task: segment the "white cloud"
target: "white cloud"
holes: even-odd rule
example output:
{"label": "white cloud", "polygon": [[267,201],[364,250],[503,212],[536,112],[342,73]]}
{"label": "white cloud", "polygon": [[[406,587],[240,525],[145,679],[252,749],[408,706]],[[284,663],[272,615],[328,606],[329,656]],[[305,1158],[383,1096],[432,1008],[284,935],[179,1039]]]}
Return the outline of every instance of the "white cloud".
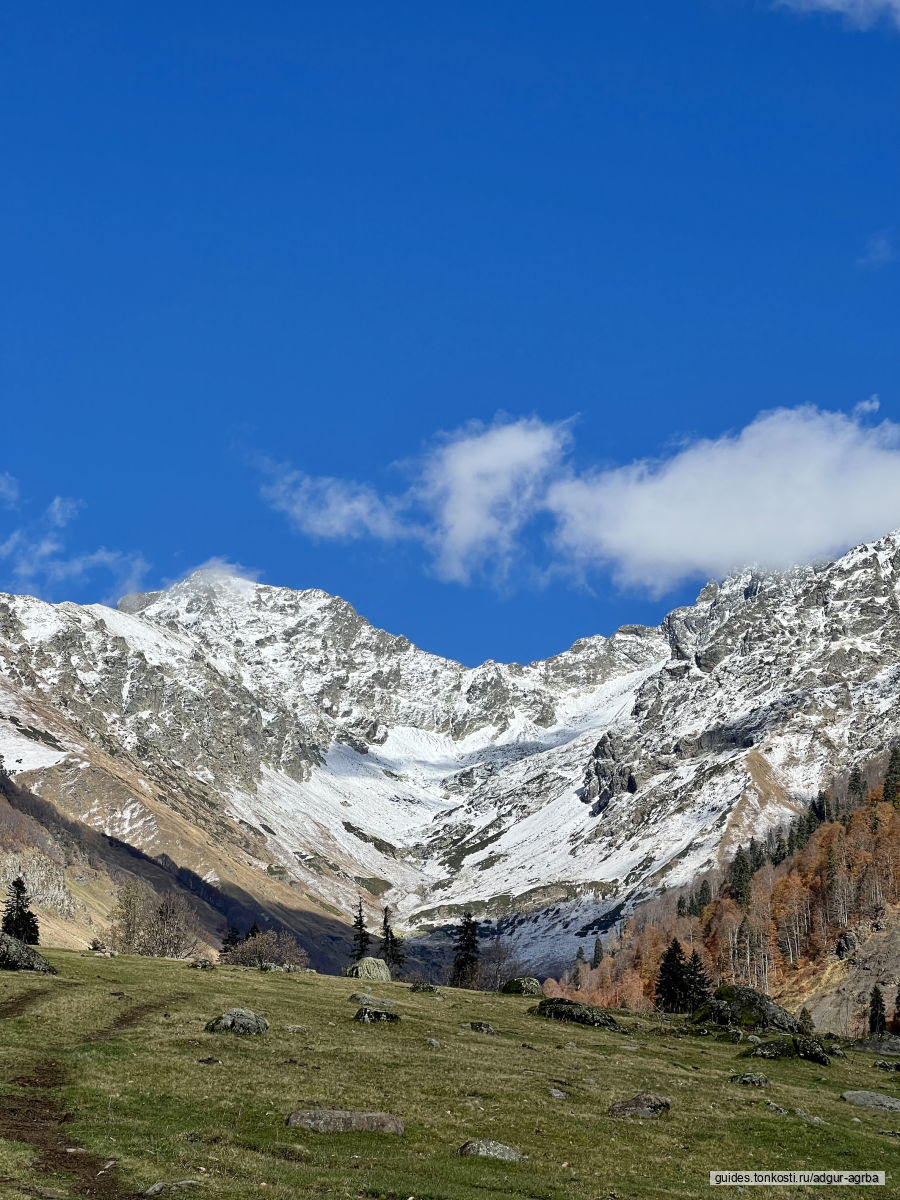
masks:
{"label": "white cloud", "polygon": [[880,20],[887,19],[900,27],[900,0],[777,0],[778,7],[785,7],[800,11],[824,11],[844,15],[850,23],[859,28],[869,28]]}
{"label": "white cloud", "polygon": [[163,579],[164,585],[167,589],[199,572],[203,572],[220,577],[242,579],[254,582],[258,580],[260,573],[257,569],[246,568],[240,564],[218,556],[214,556],[197,565],[190,567],[175,578]]}
{"label": "white cloud", "polygon": [[9,506],[14,505],[18,499],[19,493],[18,482],[13,476],[3,471],[0,475],[0,503]]}
{"label": "white cloud", "polygon": [[882,232],[871,237],[867,240],[865,253],[855,260],[858,267],[876,270],[892,262],[895,256],[894,240],[887,232]]}
{"label": "white cloud", "polygon": [[[865,421],[879,406],[874,396],[847,415],[805,407],[763,413],[741,431],[689,442],[665,459],[637,461],[621,467],[579,472],[566,457],[572,437],[568,423],[546,424],[535,418],[499,421],[489,427],[471,425],[438,443],[420,462],[416,479],[404,494],[383,500],[371,487],[285,471],[264,491],[272,506],[287,513],[298,530],[319,537],[417,538],[432,552],[434,572],[441,578],[467,584],[478,571],[503,580],[514,566],[527,564],[536,545],[550,551],[549,570],[578,573],[609,568],[620,583],[661,594],[690,579],[719,576],[748,563],[778,569],[828,556],[900,526],[900,426],[886,420],[874,426]],[[552,530],[540,538],[537,534],[549,520]]]}

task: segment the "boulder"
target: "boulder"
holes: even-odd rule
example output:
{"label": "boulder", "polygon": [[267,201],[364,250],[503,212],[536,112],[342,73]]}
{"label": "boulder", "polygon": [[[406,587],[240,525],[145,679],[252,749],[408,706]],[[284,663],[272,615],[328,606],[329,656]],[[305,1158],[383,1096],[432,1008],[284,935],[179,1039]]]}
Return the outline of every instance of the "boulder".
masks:
{"label": "boulder", "polygon": [[767,1100],[766,1103],[766,1110],[783,1115],[787,1115],[787,1110],[776,1104]]}
{"label": "boulder", "polygon": [[466,1023],[465,1027],[471,1030],[471,1031],[484,1034],[495,1035],[496,1032],[489,1023],[476,1021],[474,1022]]}
{"label": "boulder", "polygon": [[357,992],[352,994],[348,999],[358,1005],[375,1006],[386,1008],[390,1008],[394,1007],[394,1001],[387,999],[373,997],[366,994]]}
{"label": "boulder", "polygon": [[436,993],[437,989],[435,985],[427,982],[417,981],[412,984],[410,990],[415,993]]}
{"label": "boulder", "polygon": [[856,1106],[870,1108],[900,1112],[900,1099],[867,1090],[856,1090],[842,1093],[840,1098],[846,1102]]}
{"label": "boulder", "polygon": [[442,1043],[438,1039],[432,1038],[426,1038],[425,1043],[435,1049],[441,1049]]}
{"label": "boulder", "polygon": [[764,1088],[769,1086],[769,1080],[765,1075],[757,1073],[734,1073],[729,1078],[729,1082],[749,1086]]}
{"label": "boulder", "polygon": [[824,1048],[817,1039],[800,1035],[759,1043],[741,1053],[738,1057],[770,1059],[768,1060],[797,1057],[826,1066],[830,1064],[830,1059]]}
{"label": "boulder", "polygon": [[345,973],[346,977],[386,982],[391,982],[390,969],[384,960],[372,957],[364,957],[346,969]]}
{"label": "boulder", "polygon": [[190,964],[191,968],[195,969],[208,971],[217,969],[215,965],[210,959],[203,958],[196,959]]}
{"label": "boulder", "polygon": [[512,1148],[491,1139],[483,1139],[481,1140],[466,1141],[456,1152],[458,1156],[471,1156],[484,1157],[514,1162],[524,1161],[525,1156]]}
{"label": "boulder", "polygon": [[28,971],[46,974],[57,974],[56,970],[31,946],[4,933],[0,933],[0,970]]}
{"label": "boulder", "polygon": [[269,1022],[263,1017],[256,1014],[249,1009],[239,1008],[231,1008],[219,1017],[209,1022],[205,1027],[206,1031],[213,1033],[229,1032],[242,1036],[253,1036],[265,1033],[269,1027]]}
{"label": "boulder", "polygon": [[551,1087],[549,1090],[550,1097],[554,1099],[567,1099],[569,1094],[564,1092],[557,1088]]}
{"label": "boulder", "polygon": [[299,1127],[318,1133],[343,1133],[370,1132],[400,1135],[404,1134],[404,1124],[401,1118],[386,1113],[343,1110],[314,1109],[291,1112],[285,1121],[288,1127]]}
{"label": "boulder", "polygon": [[837,957],[842,960],[848,958],[856,948],[858,944],[858,940],[856,934],[851,930],[846,930],[838,937],[834,948],[834,952]]}
{"label": "boulder", "polygon": [[853,1049],[864,1052],[882,1055],[900,1055],[900,1037],[889,1034],[880,1035],[873,1035],[866,1039],[854,1043]]}
{"label": "boulder", "polygon": [[876,1068],[888,1072],[895,1072],[900,1071],[900,1062],[892,1062],[884,1060],[877,1060],[872,1064]]}
{"label": "boulder", "polygon": [[543,996],[543,990],[539,981],[533,977],[516,977],[506,982],[501,989],[501,992],[505,994],[531,996]]}
{"label": "boulder", "polygon": [[536,1015],[548,1019],[576,1023],[605,1029],[612,1032],[622,1033],[626,1032],[612,1017],[609,1013],[598,1007],[559,998],[543,999],[534,1009],[528,1010]]}
{"label": "boulder", "polygon": [[821,1125],[825,1125],[827,1123],[821,1118],[807,1113],[803,1110],[799,1109],[794,1110],[795,1115],[808,1123]]}
{"label": "boulder", "polygon": [[366,1006],[361,1006],[354,1016],[354,1020],[361,1023],[399,1022],[401,1018],[398,1014]]}
{"label": "boulder", "polygon": [[611,1116],[634,1116],[642,1118],[654,1118],[668,1114],[671,1107],[671,1100],[661,1095],[650,1092],[642,1092],[628,1100],[611,1105],[608,1111]]}
{"label": "boulder", "polygon": [[696,1024],[712,1023],[722,1026],[732,1026],[745,1030],[772,1028],[789,1033],[799,1032],[798,1020],[768,996],[751,988],[735,985],[726,985],[717,989],[712,998],[701,1006],[692,1018]]}

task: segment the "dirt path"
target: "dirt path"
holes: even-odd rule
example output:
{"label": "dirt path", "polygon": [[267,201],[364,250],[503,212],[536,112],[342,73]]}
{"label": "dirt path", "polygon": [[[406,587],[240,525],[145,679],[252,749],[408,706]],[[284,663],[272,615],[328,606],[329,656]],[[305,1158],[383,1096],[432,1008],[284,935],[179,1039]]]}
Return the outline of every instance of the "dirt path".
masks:
{"label": "dirt path", "polygon": [[166,1009],[188,998],[187,994],[179,994],[170,997],[166,1000],[161,1002],[149,1002],[135,1006],[120,1015],[108,1026],[94,1032],[84,1039],[84,1043],[92,1043],[100,1041],[106,1041],[120,1033],[139,1024],[144,1017],[154,1012]]}
{"label": "dirt path", "polygon": [[15,998],[0,1003],[0,1019],[8,1019],[20,1016],[43,997],[50,995],[53,989],[49,988],[37,988],[26,992]]}

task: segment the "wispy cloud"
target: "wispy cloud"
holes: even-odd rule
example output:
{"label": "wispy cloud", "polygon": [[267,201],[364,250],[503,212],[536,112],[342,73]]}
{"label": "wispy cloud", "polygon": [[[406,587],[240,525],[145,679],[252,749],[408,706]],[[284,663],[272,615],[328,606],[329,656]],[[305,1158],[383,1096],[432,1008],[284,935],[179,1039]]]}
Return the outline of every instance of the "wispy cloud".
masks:
{"label": "wispy cloud", "polygon": [[885,231],[872,236],[867,240],[865,252],[856,259],[856,265],[861,268],[868,269],[878,269],[892,262],[895,257],[895,239]]}
{"label": "wispy cloud", "polygon": [[[583,575],[595,569],[610,569],[620,583],[660,594],[691,578],[718,576],[748,563],[777,568],[825,557],[900,526],[900,426],[891,422],[867,423],[879,404],[874,396],[846,414],[805,407],[764,412],[739,432],[688,441],[668,457],[600,470],[577,470],[570,423],[545,423],[536,418],[502,419],[489,426],[471,425],[439,441],[421,458],[410,487],[398,496],[382,497],[372,487],[331,479],[314,479],[283,468],[264,490],[270,505],[288,514],[297,531],[321,538],[371,537],[383,540],[418,539],[431,554],[433,571],[444,580],[468,583],[479,572],[501,581],[542,550],[545,570]],[[345,496],[365,498],[360,509],[334,502]]]}
{"label": "wispy cloud", "polygon": [[825,11],[843,15],[852,26],[863,29],[870,28],[879,21],[886,20],[900,27],[900,0],[776,0],[777,6],[793,9],[797,11]]}
{"label": "wispy cloud", "polygon": [[[0,544],[0,586],[19,593],[24,592],[52,599],[62,584],[82,583],[99,572],[110,580],[110,587],[101,602],[113,603],[123,594],[137,589],[149,565],[140,553],[108,550],[104,547],[88,552],[70,554],[59,532],[74,519],[82,505],[80,501],[56,496],[37,519],[22,524],[8,533]],[[0,499],[9,496],[11,505],[19,498],[18,484],[12,476],[2,475],[0,479]]]}

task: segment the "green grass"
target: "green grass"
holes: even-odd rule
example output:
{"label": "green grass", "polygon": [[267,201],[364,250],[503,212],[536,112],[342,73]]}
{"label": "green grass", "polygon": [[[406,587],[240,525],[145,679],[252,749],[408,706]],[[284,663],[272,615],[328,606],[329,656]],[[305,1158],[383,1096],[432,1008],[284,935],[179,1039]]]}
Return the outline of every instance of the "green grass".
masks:
{"label": "green grass", "polygon": [[[363,990],[395,1000],[401,1023],[358,1026],[349,996],[361,983],[327,976],[267,974],[223,968],[205,974],[175,962],[123,957],[104,959],[49,949],[46,954],[60,972],[55,979],[0,975],[0,1003],[37,987],[46,992],[24,1015],[0,1021],[0,1094],[23,1094],[12,1081],[50,1058],[62,1066],[66,1082],[52,1093],[69,1114],[65,1135],[101,1157],[117,1159],[121,1193],[137,1193],[158,1180],[202,1179],[203,1187],[183,1195],[280,1200],[309,1196],[481,1200],[517,1196],[546,1200],[709,1196],[710,1169],[878,1169],[888,1171],[888,1195],[900,1181],[900,1145],[878,1131],[900,1128],[900,1114],[874,1113],[842,1103],[838,1094],[852,1086],[900,1095],[899,1078],[873,1069],[873,1055],[853,1055],[826,1068],[798,1060],[768,1062],[737,1060],[739,1047],[710,1038],[676,1037],[677,1024],[616,1014],[628,1028],[627,1036],[543,1021],[527,1014],[532,999],[443,989],[444,1002],[400,984],[361,985]],[[284,1127],[289,1111],[312,1107],[375,1109],[404,1117],[405,1136],[321,1135]],[[75,1195],[71,1181],[38,1172],[28,1148],[0,1140],[0,1175]],[[204,1033],[204,1023],[232,1005],[249,1007],[270,1019],[269,1034],[248,1039]],[[671,1117],[658,1122],[609,1118],[608,1105],[642,1090],[659,1091],[673,1099]],[[494,1137],[529,1155],[524,1164],[455,1157],[455,1151],[467,1138]],[[138,1004],[165,1005],[104,1040],[88,1040]],[[727,1083],[731,1071],[762,1070],[772,1082],[765,1092]],[[755,1188],[754,1200],[796,1194],[796,1189]],[[498,1036],[471,1033],[463,1022],[490,1021]],[[810,1125],[792,1114],[796,1107],[826,1120],[826,1126]],[[788,1117],[767,1112],[766,1098],[792,1111]],[[0,1183],[0,1197],[22,1196],[16,1185]],[[551,1086],[570,1093],[563,1101],[549,1097]],[[200,1065],[199,1058],[221,1058],[222,1066]],[[428,1037],[441,1039],[440,1050],[425,1045]],[[287,1025],[302,1025],[305,1033],[288,1034]]]}

